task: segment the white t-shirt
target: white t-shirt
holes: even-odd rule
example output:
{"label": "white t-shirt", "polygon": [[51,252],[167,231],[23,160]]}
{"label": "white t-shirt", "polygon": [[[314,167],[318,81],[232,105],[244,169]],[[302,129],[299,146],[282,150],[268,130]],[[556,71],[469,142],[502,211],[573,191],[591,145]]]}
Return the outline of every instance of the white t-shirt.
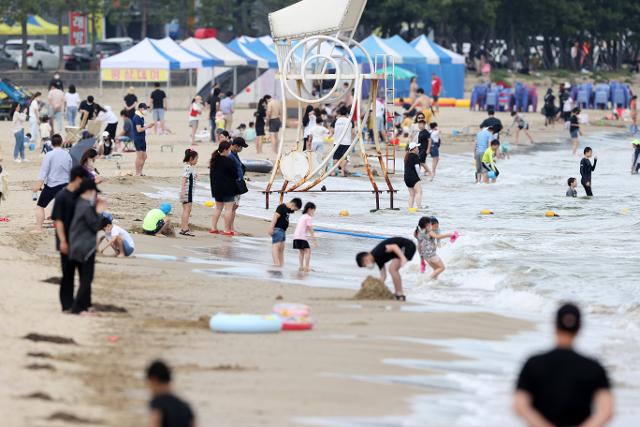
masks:
{"label": "white t-shirt", "polygon": [[328,129],[321,125],[316,124],[309,129],[309,134],[312,138],[312,142],[320,143],[324,143],[325,138],[328,136]]}
{"label": "white t-shirt", "polygon": [[[350,119],[346,117],[339,117],[336,121],[334,128],[334,144],[344,145],[349,146],[351,145],[352,123]],[[341,140],[337,140],[344,134]]]}
{"label": "white t-shirt", "polygon": [[39,126],[40,137],[43,139],[52,137],[51,136],[51,127],[49,123],[41,123]]}
{"label": "white t-shirt", "polygon": [[384,112],[385,108],[384,104],[380,99],[376,99],[376,117],[379,118],[384,118]]}
{"label": "white t-shirt", "polygon": [[105,237],[109,242],[116,237],[121,237],[131,248],[135,248],[134,241],[131,236],[127,231],[116,225],[112,225],[112,229],[110,233],[105,233]]}
{"label": "white t-shirt", "polygon": [[440,142],[440,135],[439,137],[440,131],[436,129],[435,129],[430,132],[430,137],[433,143],[436,144]]}
{"label": "white t-shirt", "polygon": [[34,100],[30,103],[29,110],[29,119],[31,122],[36,121],[37,123],[39,116],[39,111],[38,113],[39,105],[39,101],[35,100]]}
{"label": "white t-shirt", "polygon": [[118,122],[118,118],[115,115],[111,110],[110,107],[105,107],[106,111],[102,111],[97,115],[96,119],[99,121],[105,122],[109,124],[116,123]]}
{"label": "white t-shirt", "polygon": [[303,132],[303,136],[305,137],[309,136],[310,133],[310,129],[316,125],[316,118],[315,113],[311,112],[308,117],[309,117],[309,121],[307,125],[307,126],[304,127]]}
{"label": "white t-shirt", "polygon": [[78,107],[80,102],[80,98],[78,93],[77,92],[72,94],[68,92],[66,92],[64,97],[67,107]]}
{"label": "white t-shirt", "polygon": [[563,106],[563,112],[569,112],[573,110],[573,100],[570,96],[565,102]]}

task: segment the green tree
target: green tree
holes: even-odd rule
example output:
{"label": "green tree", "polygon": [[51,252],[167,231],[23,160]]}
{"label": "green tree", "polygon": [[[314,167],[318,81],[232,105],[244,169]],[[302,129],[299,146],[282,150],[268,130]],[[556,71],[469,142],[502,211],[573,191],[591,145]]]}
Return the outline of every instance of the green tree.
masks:
{"label": "green tree", "polygon": [[0,0],[0,6],[3,11],[3,15],[10,20],[20,23],[21,27],[22,49],[22,59],[21,68],[27,70],[27,58],[26,54],[28,34],[27,29],[27,22],[29,15],[38,13],[40,2],[37,0]]}

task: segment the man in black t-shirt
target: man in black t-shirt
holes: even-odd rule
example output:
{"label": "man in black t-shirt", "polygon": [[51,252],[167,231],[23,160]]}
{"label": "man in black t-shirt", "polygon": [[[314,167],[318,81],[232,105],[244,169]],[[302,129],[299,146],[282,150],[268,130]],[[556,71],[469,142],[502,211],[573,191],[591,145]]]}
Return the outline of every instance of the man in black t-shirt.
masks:
{"label": "man in black t-shirt", "polygon": [[514,410],[529,426],[585,426],[600,427],[606,425],[613,415],[613,399],[606,371],[597,361],[581,355],[573,350],[575,338],[580,328],[580,312],[577,306],[565,303],[558,311],[556,317],[556,348],[546,353],[531,357],[525,364],[518,378],[514,400]]}
{"label": "man in black t-shirt", "polygon": [[150,412],[150,419],[148,425],[156,427],[195,427],[195,416],[189,404],[174,395],[171,390],[171,373],[170,369],[164,362],[157,360],[152,363],[146,370],[147,383],[152,395],[152,399],[149,404]]}
{"label": "man in black t-shirt", "polygon": [[213,91],[207,100],[207,103],[209,107],[209,120],[210,128],[211,136],[210,134],[211,141],[215,141],[215,128],[216,130],[215,117],[217,112],[220,107],[220,99],[221,89],[218,87],[214,87]]}
{"label": "man in black t-shirt", "polygon": [[167,130],[165,126],[165,115],[167,108],[167,96],[165,92],[160,89],[160,83],[156,82],[154,85],[155,87],[154,91],[152,91],[150,95],[152,108],[152,117],[156,125],[156,134],[164,134]]}
{"label": "man in black t-shirt", "polygon": [[297,211],[302,208],[302,201],[298,198],[293,198],[290,202],[281,204],[277,207],[272,219],[269,233],[272,238],[272,258],[275,266],[280,267],[284,265],[284,248],[286,237],[286,231],[289,226],[289,214]]}
{"label": "man in black t-shirt", "polygon": [[416,251],[416,247],[413,241],[400,237],[394,237],[383,240],[370,252],[361,252],[356,255],[356,262],[359,267],[373,268],[377,265],[380,271],[381,281],[386,281],[386,263],[390,262],[389,271],[393,281],[396,299],[402,301],[407,300],[403,293],[402,280],[399,271],[406,263],[412,259]]}
{"label": "man in black t-shirt", "polygon": [[95,105],[93,96],[89,95],[86,99],[81,102],[79,106],[80,118],[80,128],[82,129],[86,127],[88,121],[93,120],[96,116]]}
{"label": "man in black t-shirt", "polygon": [[62,311],[69,311],[73,303],[74,295],[74,279],[76,264],[68,258],[69,248],[69,233],[76,206],[77,196],[75,193],[83,179],[89,178],[89,174],[85,168],[81,166],[77,166],[71,169],[69,182],[65,188],[57,193],[52,211],[51,218],[54,222],[56,241],[56,249],[60,252],[62,275],[60,284],[59,295]]}

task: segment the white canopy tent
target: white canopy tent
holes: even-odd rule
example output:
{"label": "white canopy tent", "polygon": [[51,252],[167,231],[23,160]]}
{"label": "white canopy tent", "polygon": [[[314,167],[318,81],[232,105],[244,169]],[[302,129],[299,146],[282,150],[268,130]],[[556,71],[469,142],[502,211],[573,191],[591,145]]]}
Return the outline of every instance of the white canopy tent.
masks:
{"label": "white canopy tent", "polygon": [[158,69],[175,70],[180,69],[180,62],[176,59],[166,54],[156,47],[151,39],[145,37],[145,39],[128,49],[120,53],[101,60],[99,65],[103,69],[131,68],[142,69]]}
{"label": "white canopy tent", "polygon": [[154,40],[153,43],[156,47],[169,56],[176,59],[180,64],[180,69],[191,69],[205,67],[210,67],[214,65],[214,61],[208,56],[201,56],[184,48],[179,45],[172,39],[166,36],[164,39]]}

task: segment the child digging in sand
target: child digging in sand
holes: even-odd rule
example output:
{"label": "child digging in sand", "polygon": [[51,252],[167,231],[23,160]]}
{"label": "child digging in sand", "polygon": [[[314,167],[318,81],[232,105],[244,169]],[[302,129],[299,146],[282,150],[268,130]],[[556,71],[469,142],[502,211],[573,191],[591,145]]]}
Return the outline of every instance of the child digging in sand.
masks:
{"label": "child digging in sand", "polygon": [[197,175],[194,168],[198,161],[198,153],[191,149],[187,149],[183,158],[184,170],[181,180],[180,202],[181,201],[183,210],[181,220],[181,229],[179,233],[181,235],[194,237],[194,235],[189,228],[189,220],[192,209],[192,205],[195,191],[195,182],[197,179]]}
{"label": "child digging in sand", "polygon": [[457,237],[457,233],[453,233],[439,234],[439,221],[434,217],[422,217],[419,222],[414,234],[418,242],[418,249],[421,259],[421,272],[424,273],[426,268],[427,263],[433,270],[430,276],[431,279],[437,279],[440,274],[445,270],[445,266],[442,260],[437,254],[437,248],[441,239]]}
{"label": "child digging in sand", "polygon": [[99,247],[103,240],[107,240],[108,244],[99,252],[103,255],[107,248],[111,247],[114,251],[116,257],[129,257],[134,252],[135,246],[133,239],[129,233],[121,227],[112,224],[112,219],[110,215],[103,215],[102,226],[105,234],[99,239],[98,246]]}
{"label": "child digging in sand", "polygon": [[310,266],[311,250],[307,236],[307,232],[314,241],[314,245],[316,245],[315,237],[313,229],[312,220],[316,210],[316,204],[309,202],[305,204],[302,216],[298,222],[294,233],[293,248],[299,250],[299,271],[303,272],[307,272],[311,271]]}

